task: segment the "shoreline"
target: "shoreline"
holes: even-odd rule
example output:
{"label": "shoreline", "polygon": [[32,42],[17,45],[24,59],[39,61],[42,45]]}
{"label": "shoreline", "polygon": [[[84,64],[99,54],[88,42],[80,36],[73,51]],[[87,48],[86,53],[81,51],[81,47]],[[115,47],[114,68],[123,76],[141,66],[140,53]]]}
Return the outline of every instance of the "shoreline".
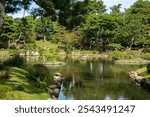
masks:
{"label": "shoreline", "polygon": [[147,78],[142,77],[144,76],[138,75],[139,74],[135,71],[132,71],[128,73],[131,80],[132,80],[138,84],[143,88],[148,90],[149,92],[150,90],[150,80]]}

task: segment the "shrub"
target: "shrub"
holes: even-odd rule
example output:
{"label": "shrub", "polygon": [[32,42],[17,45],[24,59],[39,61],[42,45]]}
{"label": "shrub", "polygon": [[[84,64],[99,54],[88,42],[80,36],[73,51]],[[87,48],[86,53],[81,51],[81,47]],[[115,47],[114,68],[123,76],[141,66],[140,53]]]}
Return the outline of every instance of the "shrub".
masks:
{"label": "shrub", "polygon": [[140,56],[138,51],[136,50],[127,50],[123,52],[127,55],[125,55],[125,59],[131,59],[138,58]]}
{"label": "shrub", "polygon": [[22,85],[18,85],[16,88],[16,90],[20,91],[24,91],[24,86]]}
{"label": "shrub", "polygon": [[108,45],[109,49],[112,50],[122,50],[123,48],[124,47],[120,44],[112,43]]}
{"label": "shrub", "polygon": [[148,64],[147,67],[147,71],[150,75],[150,64]]}
{"label": "shrub", "polygon": [[[33,84],[33,85],[39,88],[45,88],[50,82],[50,72],[48,68],[42,64],[36,64],[34,65],[28,69],[28,73],[27,78],[34,83]],[[42,83],[45,82],[44,84]]]}
{"label": "shrub", "polygon": [[114,60],[122,59],[125,58],[125,53],[124,53],[120,51],[116,50],[110,53],[110,57]]}
{"label": "shrub", "polygon": [[7,66],[6,68],[2,62],[0,62],[0,80],[8,80],[10,78],[9,71],[7,68]]}
{"label": "shrub", "polygon": [[24,58],[18,55],[14,55],[13,57],[5,61],[4,60],[4,65],[7,66],[16,67],[20,67],[26,65],[26,62]]}
{"label": "shrub", "polygon": [[4,70],[5,68],[4,64],[1,62],[0,63],[0,70]]}
{"label": "shrub", "polygon": [[0,80],[8,80],[10,78],[9,71],[7,70],[0,70]]}
{"label": "shrub", "polygon": [[39,82],[40,88],[42,89],[46,89],[47,87],[47,86],[46,82]]}
{"label": "shrub", "polygon": [[110,57],[114,59],[114,60],[123,59],[131,59],[138,58],[140,56],[138,51],[134,50],[127,50],[122,52],[122,51],[115,50],[115,51],[110,52]]}

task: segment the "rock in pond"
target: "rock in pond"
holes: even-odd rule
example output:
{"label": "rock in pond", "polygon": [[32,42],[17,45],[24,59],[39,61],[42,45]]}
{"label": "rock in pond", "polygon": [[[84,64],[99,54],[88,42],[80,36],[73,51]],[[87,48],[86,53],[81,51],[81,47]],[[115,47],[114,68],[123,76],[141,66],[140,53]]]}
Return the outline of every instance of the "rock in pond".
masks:
{"label": "rock in pond", "polygon": [[150,80],[145,78],[146,79],[142,79],[141,81],[141,85],[142,87],[147,89],[150,90]]}
{"label": "rock in pond", "polygon": [[62,82],[63,80],[62,74],[60,73],[55,73],[55,75],[53,77],[54,81],[57,82]]}
{"label": "rock in pond", "polygon": [[56,88],[57,89],[49,89],[49,93],[51,97],[53,97],[58,98],[59,94],[59,92],[60,90]]}

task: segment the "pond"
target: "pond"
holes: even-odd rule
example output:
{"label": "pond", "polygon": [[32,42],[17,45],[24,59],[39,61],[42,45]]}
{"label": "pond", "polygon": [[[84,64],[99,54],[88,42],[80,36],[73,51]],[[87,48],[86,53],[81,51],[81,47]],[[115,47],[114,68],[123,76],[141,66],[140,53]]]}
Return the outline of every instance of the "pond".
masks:
{"label": "pond", "polygon": [[67,64],[65,66],[57,67],[53,67],[56,71],[60,71],[63,75],[65,79],[62,85],[59,97],[58,99],[61,100],[113,100],[141,100],[150,99],[150,94],[147,90],[143,89],[134,82],[129,79],[128,72],[137,69],[142,66],[132,65],[117,65],[107,60],[95,59],[97,60],[80,60],[66,59]]}

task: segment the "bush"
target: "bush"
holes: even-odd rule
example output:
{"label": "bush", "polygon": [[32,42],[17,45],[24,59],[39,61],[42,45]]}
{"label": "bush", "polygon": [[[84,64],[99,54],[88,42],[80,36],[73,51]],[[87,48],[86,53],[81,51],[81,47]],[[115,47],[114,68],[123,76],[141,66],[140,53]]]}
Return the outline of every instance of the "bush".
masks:
{"label": "bush", "polygon": [[147,67],[147,73],[149,73],[150,75],[150,64],[148,64]]}
{"label": "bush", "polygon": [[42,89],[46,89],[47,87],[47,86],[46,82],[39,82],[40,88]]}
{"label": "bush", "polygon": [[122,51],[114,50],[116,51],[113,51],[110,53],[110,57],[114,60],[116,60],[125,58],[125,53],[121,52]]}
{"label": "bush", "polygon": [[112,43],[108,45],[109,49],[112,50],[123,50],[123,46],[121,46],[121,44]]}
{"label": "bush", "polygon": [[9,71],[7,70],[0,70],[0,80],[8,80],[10,78]]}
{"label": "bush", "polygon": [[6,68],[2,62],[0,62],[0,80],[8,80],[10,78],[9,74],[9,70]]}
{"label": "bush", "polygon": [[16,88],[16,90],[20,91],[24,91],[24,86],[22,85],[18,85]]}
{"label": "bush", "polygon": [[138,58],[140,56],[138,51],[134,50],[130,50],[122,51],[115,50],[115,51],[110,52],[110,54],[109,54],[111,58],[115,59],[113,60],[124,59],[131,59]]}
{"label": "bush", "polygon": [[26,62],[24,58],[18,55],[14,55],[13,57],[3,62],[5,66],[18,67],[20,67],[26,65]]}
{"label": "bush", "polygon": [[123,52],[127,55],[125,55],[125,59],[132,59],[140,57],[139,52],[136,50],[127,50]]}
{"label": "bush", "polygon": [[1,62],[0,63],[0,70],[4,70],[5,68],[4,64]]}
{"label": "bush", "polygon": [[[33,85],[39,88],[45,88],[50,82],[50,72],[48,68],[42,64],[36,64],[34,65],[28,69],[28,73],[27,78],[34,83],[33,84]],[[45,82],[44,84],[42,83]]]}

